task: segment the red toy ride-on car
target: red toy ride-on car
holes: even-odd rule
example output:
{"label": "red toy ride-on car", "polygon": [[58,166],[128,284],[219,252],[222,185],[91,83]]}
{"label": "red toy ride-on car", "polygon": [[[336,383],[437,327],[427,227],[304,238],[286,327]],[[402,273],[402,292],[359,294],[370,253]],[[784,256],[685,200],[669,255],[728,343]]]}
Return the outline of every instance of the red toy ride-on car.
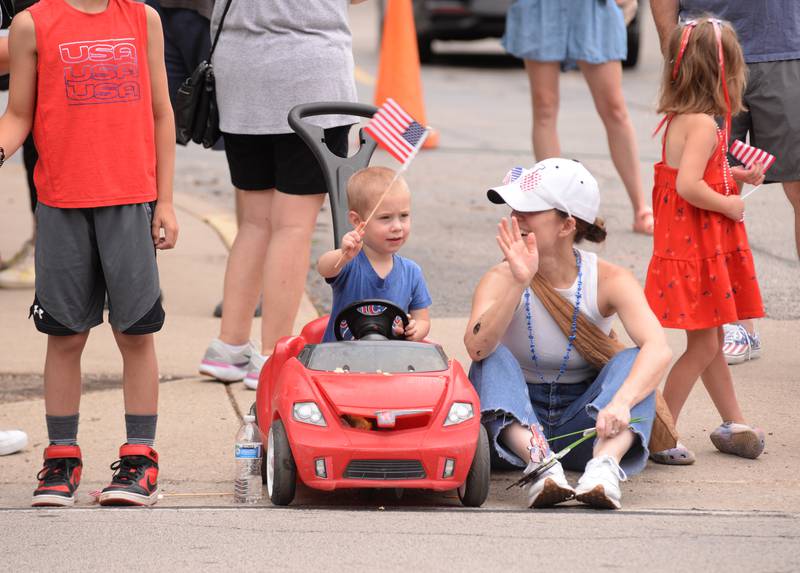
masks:
{"label": "red toy ride-on car", "polygon": [[[456,490],[464,506],[480,507],[488,496],[490,476],[489,439],[480,422],[479,398],[458,361],[448,360],[439,344],[398,340],[395,331],[400,322],[408,323],[404,311],[387,301],[374,300],[355,303],[335,317],[337,342],[320,343],[329,317],[324,317],[307,324],[300,335],[281,338],[261,373],[255,407],[257,422],[267,444],[262,472],[272,503],[285,506],[294,500],[297,478],[312,489],[331,490],[346,488],[411,488],[441,491]],[[354,340],[343,340],[348,329]]]}

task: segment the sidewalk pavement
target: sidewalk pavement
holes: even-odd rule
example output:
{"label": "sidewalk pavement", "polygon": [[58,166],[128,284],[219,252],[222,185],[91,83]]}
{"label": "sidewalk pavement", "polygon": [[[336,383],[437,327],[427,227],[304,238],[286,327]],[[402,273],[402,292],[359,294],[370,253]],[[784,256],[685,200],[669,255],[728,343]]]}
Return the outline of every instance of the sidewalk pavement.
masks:
{"label": "sidewalk pavement", "polygon": [[[232,504],[232,445],[242,412],[246,412],[256,395],[239,384],[226,386],[204,380],[196,374],[196,367],[208,341],[217,334],[218,320],[211,317],[211,309],[220,300],[227,248],[235,227],[230,214],[182,189],[175,196],[181,231],[177,249],[158,254],[167,318],[165,329],[156,336],[162,377],[157,448],[161,456],[162,506],[203,506]],[[789,350],[797,344],[790,338],[794,322],[763,320],[760,326],[765,345],[763,358],[734,368],[737,390],[749,419],[767,430],[767,449],[758,461],[743,460],[716,453],[707,436],[719,424],[713,407],[701,386],[694,391],[680,421],[683,441],[698,454],[696,465],[682,468],[654,465],[623,486],[625,510],[688,509],[800,512],[800,480],[797,475],[800,458],[800,434],[794,427],[800,354]],[[0,428],[20,428],[29,433],[30,444],[23,452],[0,458],[0,507],[28,507],[46,438],[40,386],[46,340],[26,318],[33,291],[0,291]],[[105,486],[112,474],[107,465],[116,459],[118,445],[124,441],[123,404],[120,382],[121,362],[107,324],[93,330],[84,355],[85,394],[82,401],[79,439],[84,455],[84,476],[76,505],[91,506],[90,492]],[[0,215],[0,252],[8,254],[30,234],[30,222],[22,165],[11,163],[4,167]],[[365,506],[388,505],[460,506],[455,494],[444,495],[412,491],[400,500],[385,492],[338,492],[323,494],[301,488],[296,504],[323,506]],[[461,343],[466,317],[433,319],[432,337],[441,342],[448,354],[468,367],[468,359]],[[493,477],[492,492],[486,507],[508,509],[524,508],[524,495],[518,490],[507,492],[504,488],[518,476],[513,473],[498,473]],[[316,310],[305,296],[295,329],[316,316]],[[684,344],[681,333],[670,331],[670,342],[677,355]],[[252,333],[258,338],[259,320],[255,320]]]}

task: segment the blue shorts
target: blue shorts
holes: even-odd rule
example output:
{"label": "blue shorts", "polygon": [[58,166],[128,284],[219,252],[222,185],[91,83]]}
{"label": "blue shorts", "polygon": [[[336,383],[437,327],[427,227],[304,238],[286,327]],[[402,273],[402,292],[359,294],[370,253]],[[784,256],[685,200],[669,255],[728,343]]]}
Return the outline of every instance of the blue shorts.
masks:
{"label": "blue shorts", "polygon": [[617,5],[615,0],[516,0],[507,13],[505,36],[502,41],[505,49],[517,58],[545,62],[564,62],[580,60],[593,64],[624,60],[627,56],[627,33],[622,11]]}

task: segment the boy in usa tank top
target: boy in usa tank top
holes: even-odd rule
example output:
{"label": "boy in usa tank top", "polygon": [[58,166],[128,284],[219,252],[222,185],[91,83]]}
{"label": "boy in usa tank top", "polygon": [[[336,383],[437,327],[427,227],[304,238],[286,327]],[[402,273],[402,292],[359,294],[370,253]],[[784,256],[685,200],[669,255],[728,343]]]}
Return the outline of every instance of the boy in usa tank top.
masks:
{"label": "boy in usa tank top", "polygon": [[127,438],[121,449],[111,482],[100,494],[101,505],[150,505],[157,500],[158,455],[153,448],[157,416],[158,372],[153,335],[164,323],[155,250],[173,248],[177,237],[177,224],[172,203],[172,182],[174,167],[174,122],[167,89],[161,23],[155,11],[133,0],[42,0],[14,18],[9,38],[13,79],[7,112],[0,119],[0,164],[20,147],[31,129],[40,155],[34,175],[38,193],[36,252],[36,294],[29,313],[37,329],[49,336],[45,367],[45,408],[50,445],[44,449],[44,463],[32,501],[33,506],[72,506],[82,471],[82,457],[77,442],[81,378],[80,357],[91,328],[103,322],[104,301],[108,299],[110,322],[123,359]]}

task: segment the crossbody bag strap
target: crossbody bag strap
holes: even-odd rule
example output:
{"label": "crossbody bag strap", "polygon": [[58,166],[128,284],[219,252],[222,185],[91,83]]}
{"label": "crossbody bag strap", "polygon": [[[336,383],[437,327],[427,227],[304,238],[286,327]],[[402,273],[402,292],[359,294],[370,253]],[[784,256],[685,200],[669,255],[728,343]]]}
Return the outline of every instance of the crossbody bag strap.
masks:
{"label": "crossbody bag strap", "polygon": [[[578,313],[576,338],[574,342],[575,347],[585,360],[597,368],[601,368],[616,354],[626,348],[617,339],[606,334],[582,313]],[[575,308],[573,304],[554,289],[550,283],[538,273],[534,278],[532,288],[537,297],[556,323],[565,336],[570,337],[572,317]]]}
{"label": "crossbody bag strap", "polygon": [[[599,370],[617,353],[626,348],[619,341],[607,335],[586,317],[579,313],[575,347],[587,361]],[[571,328],[571,316],[574,311],[574,305],[558,293],[547,280],[537,274],[534,278],[532,287],[536,295],[553,318],[565,336],[569,336]],[[674,420],[660,390],[655,390],[656,406],[649,446],[652,451],[659,451],[676,447],[679,437]]]}
{"label": "crossbody bag strap", "polygon": [[214,53],[219,40],[226,16],[231,6],[232,0],[227,0],[226,5],[224,9],[217,29],[215,33],[215,37],[211,47],[208,59],[209,63],[210,63]]}

